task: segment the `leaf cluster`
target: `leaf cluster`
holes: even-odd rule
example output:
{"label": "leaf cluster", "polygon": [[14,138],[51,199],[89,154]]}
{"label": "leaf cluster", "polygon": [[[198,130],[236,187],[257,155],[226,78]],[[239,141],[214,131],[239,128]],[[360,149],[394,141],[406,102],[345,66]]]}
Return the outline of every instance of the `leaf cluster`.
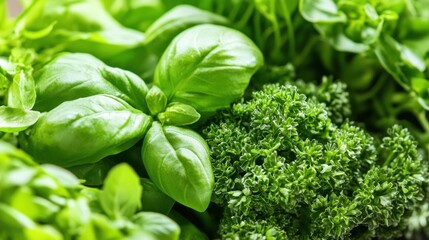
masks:
{"label": "leaf cluster", "polygon": [[[111,162],[105,165],[97,163],[110,156],[119,154],[139,143],[141,149],[139,166],[160,190],[179,203],[201,212],[208,207],[213,186],[213,179],[208,148],[201,136],[191,129],[192,125],[202,121],[220,109],[228,108],[231,103],[242,96],[252,76],[263,63],[263,56],[253,42],[242,33],[233,29],[215,24],[226,24],[226,18],[189,6],[179,6],[160,16],[162,9],[160,1],[140,2],[131,2],[91,0],[71,1],[38,0],[25,2],[23,12],[16,18],[11,20],[10,28],[6,28],[1,31],[11,35],[4,38],[9,45],[0,54],[8,57],[0,67],[0,78],[4,84],[4,98],[0,107],[0,132],[12,134],[22,149],[27,152],[39,163],[49,163],[68,168],[99,185]],[[150,9],[154,10],[154,16],[144,16],[145,22],[139,25],[135,17]],[[193,17],[177,25],[175,21],[185,16]],[[134,69],[135,65],[139,70],[134,73],[125,69]],[[138,75],[147,75],[149,79],[145,81]],[[94,170],[94,166],[103,166],[100,171]],[[89,174],[97,172],[99,180]],[[135,62],[143,62],[142,67]],[[105,63],[112,63],[114,68]]]}
{"label": "leaf cluster", "polygon": [[[417,151],[416,142],[407,130],[399,126],[394,126],[388,131],[387,136],[379,140],[347,120],[340,121],[329,108],[327,103],[337,101],[342,102],[345,95],[335,95],[336,89],[341,89],[341,85],[325,82],[325,87],[313,88],[308,85],[305,89],[291,84],[275,84],[267,85],[260,91],[255,92],[249,100],[234,104],[231,110],[221,113],[204,131],[204,136],[210,147],[215,181],[213,201],[225,208],[219,231],[223,238],[270,239],[349,239],[389,238],[400,235],[400,231],[406,228],[407,220],[424,196],[427,175],[425,163]],[[331,100],[322,96],[333,96]]]}
{"label": "leaf cluster", "polygon": [[178,239],[180,228],[174,221],[161,214],[152,212],[136,212],[141,209],[142,187],[139,178],[132,168],[125,164],[116,165],[109,173],[102,189],[88,188],[83,186],[73,174],[59,167],[52,165],[38,165],[25,153],[4,142],[0,142],[0,189],[2,193],[0,197],[0,222],[2,226],[0,233],[1,239],[50,239],[54,240],[73,239],[134,239],[138,238],[151,239]]}

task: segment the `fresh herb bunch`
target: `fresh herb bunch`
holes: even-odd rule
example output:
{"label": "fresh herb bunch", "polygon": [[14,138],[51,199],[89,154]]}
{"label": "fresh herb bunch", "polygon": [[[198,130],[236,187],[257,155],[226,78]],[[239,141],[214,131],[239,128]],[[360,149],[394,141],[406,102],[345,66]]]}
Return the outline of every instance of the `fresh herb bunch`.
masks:
{"label": "fresh herb bunch", "polygon": [[[154,211],[170,216],[181,228],[181,238],[212,236],[218,226],[216,201],[225,211],[220,230],[223,238],[359,238],[387,238],[399,235],[406,225],[414,232],[427,225],[427,200],[422,200],[426,183],[426,156],[417,152],[415,142],[403,125],[414,135],[420,146],[429,153],[428,88],[428,0],[361,0],[233,0],[22,0],[23,10],[17,17],[8,17],[6,1],[0,1],[0,138],[28,152],[38,164],[54,164],[70,170],[90,186],[98,186],[101,190],[85,188],[77,182],[70,190],[68,182],[60,181],[57,187],[71,192],[70,202],[85,199],[79,214],[87,208],[110,224],[94,229],[94,238],[104,238],[104,233],[119,232],[118,239],[131,236],[146,224],[132,216],[136,210]],[[21,189],[14,185],[5,196],[0,186],[0,203],[10,212],[17,208],[33,223],[23,228],[15,218],[4,220],[0,214],[0,222],[19,230],[25,234],[5,232],[11,238],[40,237],[39,233],[66,239],[87,223],[85,219],[65,229],[62,222],[56,218],[44,226],[14,200],[22,202]],[[144,189],[140,209],[136,196],[139,191],[132,192],[117,174],[136,176],[127,166],[113,167],[122,162],[130,163],[139,175]],[[68,172],[58,168],[26,162],[26,169],[35,169],[42,176]],[[113,190],[125,208],[117,211],[103,192]],[[213,124],[204,133],[211,142],[208,146],[198,130],[207,120]],[[169,238],[149,231],[136,238]],[[9,176],[16,168],[7,166],[0,176]],[[314,85],[308,81],[331,75]],[[243,95],[245,100],[228,110]],[[226,109],[224,113],[211,118],[217,111]],[[38,185],[33,195],[40,198]],[[176,230],[166,232],[177,238]],[[134,189],[140,189],[138,184],[129,184]],[[215,184],[211,164],[215,167]]]}
{"label": "fresh herb bunch", "polygon": [[79,180],[71,173],[59,167],[52,165],[39,165],[28,155],[23,152],[4,142],[0,142],[0,196],[0,238],[29,240],[44,239],[60,240],[67,239],[155,239],[179,239],[180,227],[172,220],[162,214],[151,212],[137,212],[141,208],[142,188],[139,177],[127,164],[116,165],[109,173],[102,189],[88,188],[82,185]]}
{"label": "fresh herb bunch", "polygon": [[[388,238],[399,236],[407,225],[407,220],[423,199],[427,182],[427,164],[418,153],[415,141],[407,130],[397,125],[388,130],[387,136],[379,140],[347,120],[340,121],[332,109],[343,109],[344,104],[340,107],[329,108],[329,102],[342,101],[347,94],[339,95],[335,91],[342,88],[340,84],[324,82],[325,87],[316,88],[302,84],[298,87],[291,84],[272,84],[264,86],[263,90],[255,92],[250,99],[234,104],[231,110],[222,113],[203,130],[204,136],[210,147],[215,181],[213,201],[224,207],[224,215],[221,221],[219,232],[223,238],[270,239],[338,239],[351,238],[355,239]],[[330,100],[321,96],[333,96]]]}
{"label": "fresh herb bunch", "polygon": [[301,78],[312,79],[325,75],[331,75],[347,83],[352,96],[354,118],[362,122],[375,131],[384,131],[396,123],[401,123],[411,130],[423,148],[429,151],[429,121],[427,116],[428,104],[428,46],[429,32],[427,0],[363,1],[332,0],[324,1],[303,0],[281,1],[277,0],[197,1],[177,1],[165,5],[169,7],[179,4],[191,4],[225,16],[233,27],[244,32],[253,39],[263,52],[267,63],[275,65],[281,65],[289,62],[293,64]]}
{"label": "fresh herb bunch", "polygon": [[[158,19],[147,30],[147,34],[121,26],[99,0],[67,1],[38,0],[26,3],[23,13],[11,22],[11,28],[5,28],[4,33],[9,32],[11,37],[4,39],[12,50],[0,53],[8,56],[0,66],[0,76],[7,90],[0,111],[0,131],[19,136],[19,146],[30,154],[38,163],[50,163],[69,168],[96,163],[109,156],[123,152],[141,141],[141,160],[147,174],[158,188],[179,203],[202,212],[208,207],[213,186],[213,177],[206,143],[190,126],[214,114],[217,110],[228,108],[231,103],[243,95],[251,77],[263,64],[263,57],[260,51],[250,39],[240,32],[230,28],[209,23],[225,22],[222,17],[191,7],[183,7],[178,10],[197,15],[196,20],[178,28],[165,19],[174,18],[174,13]],[[131,58],[134,62],[140,62],[142,57],[150,58],[154,54],[155,64],[149,65],[153,83],[148,87],[145,81],[135,73],[105,64],[113,59]],[[140,47],[145,50],[151,49],[151,53],[145,54],[138,51]],[[35,53],[30,57],[19,58],[23,53]],[[140,53],[135,60],[134,50]],[[66,11],[68,16],[60,17]],[[94,14],[87,14],[90,9]]]}

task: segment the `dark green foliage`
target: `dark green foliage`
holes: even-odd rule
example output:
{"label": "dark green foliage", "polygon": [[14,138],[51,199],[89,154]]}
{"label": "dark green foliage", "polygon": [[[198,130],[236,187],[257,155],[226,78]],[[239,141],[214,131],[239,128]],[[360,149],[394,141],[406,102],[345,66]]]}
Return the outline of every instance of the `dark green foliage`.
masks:
{"label": "dark green foliage", "polygon": [[255,92],[250,100],[233,105],[231,110],[223,113],[204,130],[205,137],[210,147],[215,178],[215,188],[212,201],[225,207],[224,217],[220,225],[220,233],[223,238],[242,239],[342,239],[354,238],[361,239],[376,237],[385,238],[396,236],[406,227],[406,221],[411,213],[423,198],[426,173],[426,166],[417,152],[416,144],[408,131],[400,126],[392,127],[381,143],[353,123],[343,120],[349,112],[347,97],[343,85],[324,81],[320,87],[300,83],[296,86],[289,84],[282,85],[274,84],[265,86],[262,91]]}

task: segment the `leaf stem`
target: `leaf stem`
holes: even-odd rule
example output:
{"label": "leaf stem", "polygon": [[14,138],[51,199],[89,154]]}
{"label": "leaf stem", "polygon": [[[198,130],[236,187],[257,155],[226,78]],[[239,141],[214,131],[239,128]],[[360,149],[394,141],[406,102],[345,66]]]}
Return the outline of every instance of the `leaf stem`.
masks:
{"label": "leaf stem", "polygon": [[248,4],[248,6],[245,11],[239,22],[238,20],[237,27],[240,29],[244,28],[246,24],[249,20],[251,16],[254,11],[255,6],[254,6],[253,2],[252,2]]}
{"label": "leaf stem", "polygon": [[287,27],[287,32],[289,40],[289,51],[292,59],[295,55],[295,38],[294,29],[290,15],[291,15],[290,9],[289,8],[286,2],[281,0],[280,3],[281,6],[280,7],[282,11],[284,19],[285,19]]}
{"label": "leaf stem", "polygon": [[362,102],[370,99],[374,97],[382,88],[385,84],[387,80],[388,75],[382,75],[379,79],[370,90],[364,93],[362,93],[356,96],[355,98],[358,102]]}
{"label": "leaf stem", "polygon": [[315,36],[311,37],[305,46],[305,47],[300,53],[300,54],[295,57],[297,58],[294,58],[293,65],[299,67],[308,57],[312,49],[315,45],[320,39],[318,36],[314,37]]}
{"label": "leaf stem", "polygon": [[272,17],[271,21],[272,23],[273,30],[274,36],[274,46],[272,51],[271,52],[273,58],[277,60],[281,50],[281,35],[279,25],[275,12],[276,6],[276,2],[275,0],[271,0],[270,2],[270,6]]}

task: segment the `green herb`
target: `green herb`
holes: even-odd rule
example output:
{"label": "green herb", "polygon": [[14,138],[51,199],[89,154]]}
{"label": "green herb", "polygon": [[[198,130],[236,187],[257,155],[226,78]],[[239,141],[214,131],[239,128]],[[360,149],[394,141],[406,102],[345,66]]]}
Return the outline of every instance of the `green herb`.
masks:
{"label": "green herb", "polygon": [[127,149],[133,145],[144,136],[152,121],[150,117],[142,112],[133,108],[124,101],[116,97],[109,95],[96,95],[88,97],[81,98],[71,101],[66,101],[40,117],[36,124],[20,135],[20,142],[23,149],[27,151],[39,162],[47,162],[66,167],[96,162],[107,156],[118,153]]}
{"label": "green herb", "polygon": [[151,179],[157,186],[162,191],[177,201],[198,211],[204,211],[210,202],[211,193],[213,188],[213,174],[211,168],[208,148],[204,140],[196,133],[190,130],[178,127],[170,126],[163,126],[155,121],[145,137],[142,150],[142,158],[147,171]]}
{"label": "green herb", "polygon": [[[33,124],[30,128],[20,134],[20,144],[23,149],[31,154],[39,163],[51,163],[70,168],[78,174],[93,166],[105,157],[125,151],[143,139],[142,161],[149,176],[158,188],[174,200],[198,211],[203,211],[208,207],[213,186],[213,179],[206,144],[198,134],[188,129],[173,127],[190,125],[199,122],[202,114],[206,117],[218,110],[228,108],[231,103],[242,96],[252,76],[262,64],[263,56],[251,40],[241,33],[229,28],[215,25],[203,24],[181,32],[176,30],[169,35],[178,34],[169,45],[158,63],[153,86],[149,89],[141,78],[130,72],[116,68],[110,67],[91,55],[82,53],[61,53],[38,65],[34,75],[37,98],[33,109],[45,111],[36,122],[33,118],[25,121],[29,123],[17,130],[23,130]],[[96,4],[94,0],[90,1],[47,7],[41,3],[46,9],[41,14],[55,9],[82,8],[90,4]],[[96,21],[91,26],[95,27],[101,19],[84,18],[77,12],[72,12],[82,17],[81,21]],[[50,38],[56,35],[54,30],[43,37]],[[15,131],[14,126],[5,126],[6,131]],[[93,183],[99,183],[100,179],[89,177]],[[202,16],[213,16],[202,11]],[[189,69],[182,69],[183,64],[187,65]],[[37,11],[31,6],[28,11]],[[194,22],[179,29],[185,29]],[[166,138],[158,138],[166,133]],[[63,50],[71,48],[67,45]],[[223,88],[220,95],[218,89]],[[96,56],[103,57],[91,51]],[[84,26],[81,22],[77,26]],[[180,53],[174,50],[181,49]]]}
{"label": "green herb", "polygon": [[[337,125],[339,119],[327,105],[331,102],[343,102],[342,95],[337,95],[336,90],[342,88],[334,83],[325,83],[324,87],[312,88],[301,84],[309,97],[305,96],[295,85],[267,85],[260,91],[255,92],[250,99],[233,105],[232,109],[222,114],[204,130],[204,135],[210,147],[215,183],[213,201],[223,206],[225,210],[220,225],[220,234],[225,238],[326,239],[340,239],[347,238],[366,239],[375,237],[382,238],[391,238],[399,235],[407,226],[407,219],[424,198],[427,174],[427,165],[417,151],[416,142],[407,130],[397,125],[388,130],[388,134],[380,143],[364,130],[347,121]],[[333,99],[320,97],[332,95]]]}
{"label": "green herb", "polygon": [[157,213],[145,212],[137,212],[141,207],[142,186],[140,185],[139,178],[129,165],[123,164],[115,166],[109,173],[101,190],[89,188],[82,186],[77,178],[68,171],[53,165],[37,165],[28,155],[6,143],[0,141],[0,189],[2,193],[0,197],[0,222],[3,226],[0,230],[0,238],[5,239],[83,239],[132,239],[143,235],[149,239],[179,239],[180,230],[178,225],[167,217]]}
{"label": "green herb", "polygon": [[75,53],[66,53],[58,56],[46,64],[34,74],[36,81],[37,100],[34,108],[43,111],[49,111],[63,102],[73,100],[84,97],[100,94],[108,94],[123,99],[135,108],[147,113],[147,107],[145,97],[148,91],[148,88],[143,80],[131,72],[107,66],[102,62],[89,54]]}
{"label": "green herb", "polygon": [[[8,167],[0,167],[0,213],[0,239],[216,239],[220,238],[269,239],[360,239],[400,237],[408,226],[407,237],[412,238],[428,224],[427,161],[429,149],[429,85],[427,68],[429,52],[429,0],[358,1],[340,0],[237,0],[231,1],[197,0],[22,0],[23,11],[14,18],[7,13],[8,3],[0,2],[0,141],[6,141],[28,152],[38,164],[56,164],[39,166],[29,157],[10,146],[0,144],[7,156]],[[178,225],[161,214],[172,216],[182,230],[179,237]],[[16,174],[15,159],[24,163]],[[11,186],[3,189],[2,182]]]}
{"label": "green herb", "polygon": [[230,103],[241,97],[249,82],[250,78],[263,63],[263,57],[253,42],[241,33],[225,27],[204,24],[189,29],[178,35],[169,46],[164,53],[155,71],[154,82],[165,94],[170,102],[180,102],[193,106],[199,113],[209,115],[220,109],[229,107]]}

